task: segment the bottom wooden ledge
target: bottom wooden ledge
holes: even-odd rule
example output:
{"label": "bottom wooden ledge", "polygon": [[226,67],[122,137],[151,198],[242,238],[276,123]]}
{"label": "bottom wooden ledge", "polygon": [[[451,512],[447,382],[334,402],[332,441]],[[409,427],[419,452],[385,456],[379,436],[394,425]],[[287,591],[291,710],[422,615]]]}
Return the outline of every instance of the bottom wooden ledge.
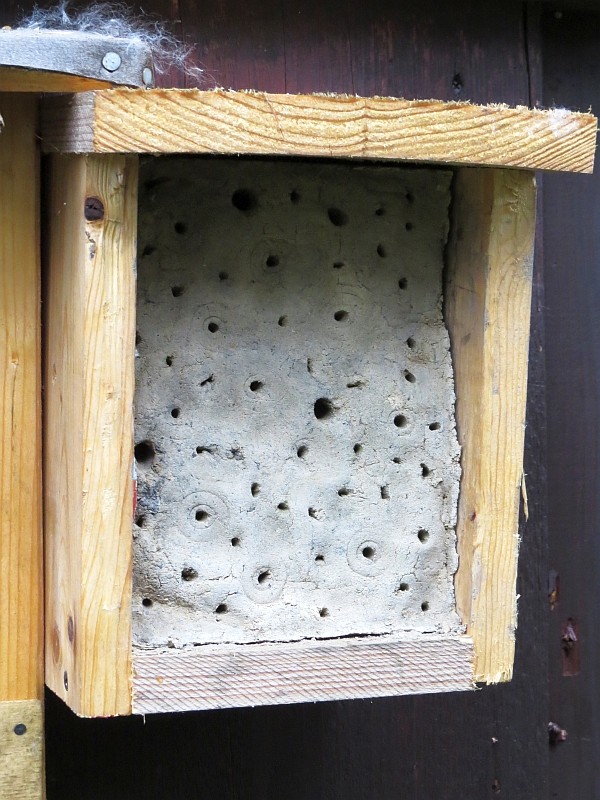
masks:
{"label": "bottom wooden ledge", "polygon": [[410,638],[388,636],[368,638],[321,641],[312,640],[296,643],[241,645],[207,645],[181,651],[133,651],[133,713],[141,714],[321,701],[468,690],[472,688],[473,642],[466,636],[425,636]]}
{"label": "bottom wooden ledge", "polygon": [[4,800],[42,800],[45,796],[44,757],[43,701],[39,700],[23,700],[21,701],[0,701],[0,797]]}

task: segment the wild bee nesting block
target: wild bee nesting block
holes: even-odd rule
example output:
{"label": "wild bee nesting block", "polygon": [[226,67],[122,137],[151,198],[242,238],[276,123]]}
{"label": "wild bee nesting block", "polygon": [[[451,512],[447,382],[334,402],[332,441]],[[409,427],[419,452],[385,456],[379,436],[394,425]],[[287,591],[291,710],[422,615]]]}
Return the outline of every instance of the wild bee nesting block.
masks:
{"label": "wild bee nesting block", "polygon": [[166,159],[144,162],[140,177],[135,424],[137,476],[137,508],[134,531],[133,646],[154,647],[297,640],[416,631],[446,633],[459,630],[452,584],[456,566],[455,523],[460,470],[449,337],[442,318],[443,255],[448,233],[451,173],[437,169],[195,159]]}

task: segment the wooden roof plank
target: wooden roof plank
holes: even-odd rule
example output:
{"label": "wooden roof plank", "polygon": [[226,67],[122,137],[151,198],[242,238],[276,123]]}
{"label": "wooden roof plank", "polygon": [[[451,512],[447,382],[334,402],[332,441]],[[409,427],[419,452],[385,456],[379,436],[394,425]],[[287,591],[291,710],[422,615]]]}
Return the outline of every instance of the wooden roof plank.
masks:
{"label": "wooden roof plank", "polygon": [[209,91],[169,89],[141,90],[118,89],[45,99],[42,132],[44,150],[51,152],[100,153],[192,153],[282,155],[412,161],[435,163],[565,171],[590,173],[593,169],[597,122],[593,115],[557,109],[541,110],[499,105],[482,106],[436,101],[330,95],[288,95],[218,90]]}

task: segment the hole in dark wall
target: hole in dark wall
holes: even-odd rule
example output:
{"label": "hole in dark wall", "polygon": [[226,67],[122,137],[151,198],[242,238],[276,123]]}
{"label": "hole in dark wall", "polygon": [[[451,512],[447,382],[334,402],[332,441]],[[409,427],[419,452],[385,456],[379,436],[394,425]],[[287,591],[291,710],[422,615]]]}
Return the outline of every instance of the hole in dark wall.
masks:
{"label": "hole in dark wall", "polygon": [[231,201],[234,207],[240,211],[244,212],[248,212],[256,208],[258,204],[257,198],[251,190],[243,189],[238,189],[232,194]]}
{"label": "hole in dark wall", "polygon": [[186,233],[187,231],[187,225],[184,223],[179,221],[174,224],[174,229],[177,234],[182,235]]}
{"label": "hole in dark wall", "polygon": [[346,213],[340,209],[336,208],[329,208],[327,213],[330,221],[334,226],[345,226],[348,222],[348,217]]}
{"label": "hole in dark wall", "polygon": [[317,419],[326,419],[332,416],[335,409],[331,400],[327,398],[320,398],[315,401],[314,406],[314,414]]}
{"label": "hole in dark wall", "polygon": [[156,453],[154,445],[150,440],[144,440],[137,443],[134,448],[134,456],[136,461],[140,464],[148,464],[154,460]]}

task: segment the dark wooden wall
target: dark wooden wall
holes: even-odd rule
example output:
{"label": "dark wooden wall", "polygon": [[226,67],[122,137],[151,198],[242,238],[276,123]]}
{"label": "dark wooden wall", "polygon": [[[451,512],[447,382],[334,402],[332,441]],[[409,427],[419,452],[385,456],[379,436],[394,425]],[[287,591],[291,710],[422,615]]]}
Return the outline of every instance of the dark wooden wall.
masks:
{"label": "dark wooden wall", "polygon": [[[600,390],[600,269],[599,181],[587,177],[543,176],[534,289],[526,459],[529,520],[521,526],[519,626],[514,681],[466,695],[442,695],[107,720],[78,720],[49,692],[47,700],[47,764],[49,800],[221,800],[414,800],[599,798],[598,634],[593,611],[600,606],[598,527],[600,512],[599,426]],[[600,16],[592,10],[577,11],[572,0],[560,15],[553,6],[507,0],[456,0],[451,4],[430,0],[260,0],[148,0],[142,5],[167,20],[176,34],[197,45],[194,58],[206,69],[206,85],[293,92],[329,91],[522,104],[555,104],[600,110]],[[581,638],[581,675],[562,677],[561,625],[570,616],[576,618]],[[561,573],[561,598],[554,612],[549,611],[547,580],[549,565]],[[563,745],[548,748],[548,719],[565,725],[570,737]],[[0,11],[0,25],[15,21],[18,3],[5,0]],[[163,85],[185,85],[183,76],[174,71],[163,77]]]}

